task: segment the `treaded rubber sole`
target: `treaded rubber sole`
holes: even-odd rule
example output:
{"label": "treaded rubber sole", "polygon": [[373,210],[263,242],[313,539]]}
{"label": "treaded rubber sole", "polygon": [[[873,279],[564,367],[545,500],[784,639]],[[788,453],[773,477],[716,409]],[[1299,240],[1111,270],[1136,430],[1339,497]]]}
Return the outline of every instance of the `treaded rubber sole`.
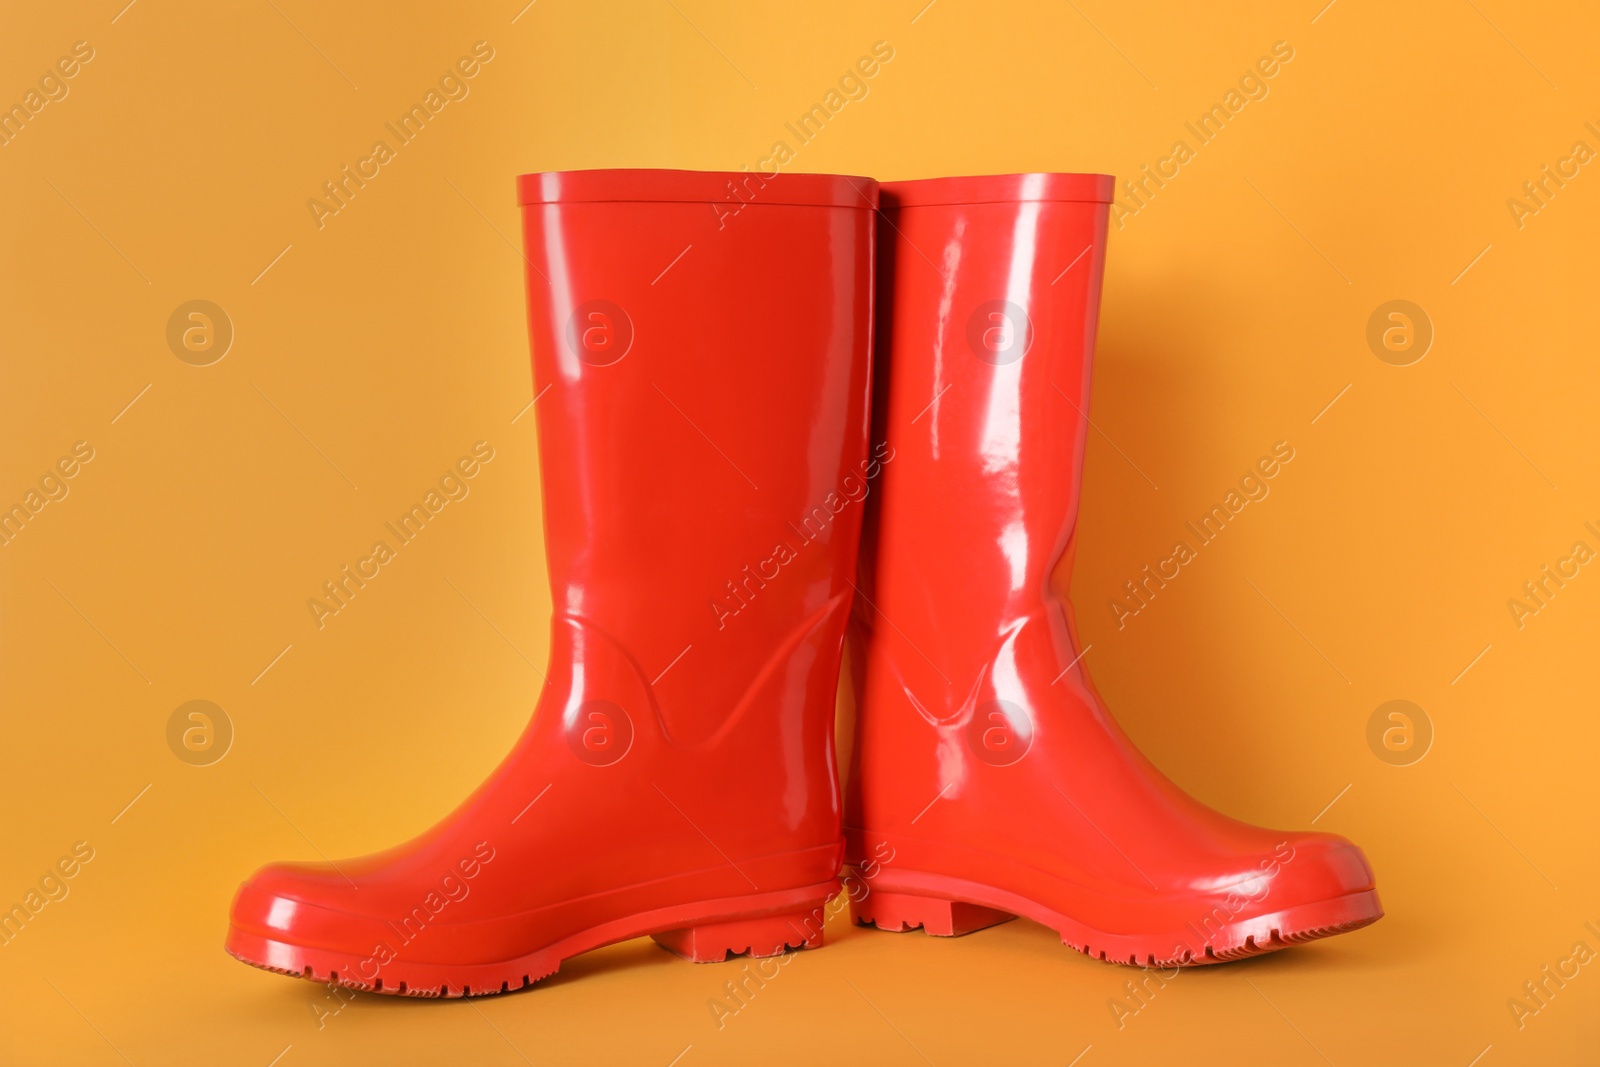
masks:
{"label": "treaded rubber sole", "polygon": [[720,962],[740,955],[769,956],[821,946],[826,905],[840,890],[836,881],[800,889],[730,898],[653,910],[605,923],[570,936],[557,943],[502,962],[456,964],[392,960],[371,981],[354,971],[355,957],[346,952],[295,945],[231,927],[224,950],[243,963],[275,973],[366,992],[426,998],[478,997],[520,990],[556,973],[564,960],[614,943],[648,935],[674,954],[694,962]]}
{"label": "treaded rubber sole", "polygon": [[1275,951],[1363,928],[1384,915],[1375,890],[1366,890],[1245,919],[1216,923],[1201,914],[1185,930],[1130,935],[1106,933],[1009,891],[963,880],[902,870],[896,872],[896,883],[916,882],[915,888],[900,884],[893,890],[873,888],[851,907],[854,923],[896,933],[919,928],[934,936],[960,936],[1023,916],[1057,931],[1064,944],[1088,956],[1110,963],[1134,966],[1195,966],[1226,962]]}

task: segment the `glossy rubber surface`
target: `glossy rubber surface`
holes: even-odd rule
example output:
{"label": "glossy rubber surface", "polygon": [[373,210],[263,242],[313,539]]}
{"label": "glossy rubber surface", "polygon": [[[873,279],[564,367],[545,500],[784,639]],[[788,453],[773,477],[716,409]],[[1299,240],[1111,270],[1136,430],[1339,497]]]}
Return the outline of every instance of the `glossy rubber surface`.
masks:
{"label": "glossy rubber surface", "polygon": [[[449,997],[517,989],[554,971],[564,957],[646,933],[693,960],[819,944],[823,904],[838,892],[843,847],[833,733],[836,688],[867,474],[876,183],[823,176],[770,179],[763,187],[746,174],[632,172],[575,180],[578,187],[633,190],[640,200],[561,198],[563,175],[525,177],[525,243],[546,542],[554,614],[546,682],[530,724],[507,759],[462,806],[420,837],[380,854],[337,863],[271,864],[250,877],[236,897],[226,948],[242,960],[271,970],[388,993]],[[471,707],[446,707],[439,717],[473,714]],[[748,198],[726,200],[732,181]]]}
{"label": "glossy rubber surface", "polygon": [[1051,583],[1072,560],[1111,185],[1105,176],[1011,176],[884,184],[874,441],[893,450],[869,502],[851,654],[859,707],[846,816],[849,855],[873,889],[855,905],[856,919],[888,928],[959,934],[1020,914],[1049,925],[1079,950],[1119,963],[1205,963],[1268,950],[1365,925],[1381,916],[1370,868],[1358,847],[1331,834],[1262,829],[1231,819],[1190,798],[1137,751],[1103,704],[1088,677],[1068,604]]}

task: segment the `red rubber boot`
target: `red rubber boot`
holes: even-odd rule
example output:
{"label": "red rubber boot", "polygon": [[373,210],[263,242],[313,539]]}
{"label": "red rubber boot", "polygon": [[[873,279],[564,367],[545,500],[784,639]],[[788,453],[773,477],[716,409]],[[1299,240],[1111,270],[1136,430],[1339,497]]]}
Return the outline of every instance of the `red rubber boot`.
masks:
{"label": "red rubber boot", "polygon": [[431,997],[506,992],[554,973],[564,958],[643,934],[698,962],[819,945],[823,904],[838,892],[843,850],[833,734],[836,687],[870,461],[867,454],[876,182],[825,175],[756,175],[667,171],[596,171],[526,175],[521,180],[546,542],[554,611],[547,680],[532,720],[509,757],[461,807],[419,838],[382,853],[335,864],[274,864],[255,873],[237,893],[226,950],[257,967],[368,990]]}
{"label": "red rubber boot", "polygon": [[1081,662],[1070,606],[1051,586],[1051,576],[1072,553],[1112,178],[1103,175],[1033,174],[884,184],[874,439],[888,447],[877,492],[871,496],[852,648],[859,712],[846,816],[849,861],[861,868],[870,891],[854,907],[856,919],[886,929],[958,935],[1020,915],[1045,924],[1083,953],[1121,963],[1165,965],[1218,962],[1354,929],[1382,916],[1371,871],[1359,848],[1333,835],[1260,829],[1218,814],[1182,792],[1138,752],[1102,704]]}

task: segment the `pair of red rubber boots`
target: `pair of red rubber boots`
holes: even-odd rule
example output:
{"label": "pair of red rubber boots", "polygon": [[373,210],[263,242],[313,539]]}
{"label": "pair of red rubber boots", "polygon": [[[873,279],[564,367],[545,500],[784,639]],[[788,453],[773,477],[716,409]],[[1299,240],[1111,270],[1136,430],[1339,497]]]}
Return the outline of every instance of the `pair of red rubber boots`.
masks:
{"label": "pair of red rubber boots", "polygon": [[[1335,835],[1262,829],[1227,818],[1189,797],[1139,754],[1099,700],[1084,668],[1070,608],[1053,583],[1073,551],[1112,178],[1085,174],[1031,174],[886,183],[844,176],[592,170],[521,178],[545,527],[553,610],[547,686],[516,749],[463,805],[422,837],[383,853],[335,864],[271,864],[245,882],[233,905],[227,951],[258,967],[366,990],[430,997],[503,993],[550,975],[571,955],[644,934],[695,962],[818,946],[844,880],[857,922],[958,935],[1020,915],[1048,926],[1079,951],[1116,963],[1171,965],[1222,961],[1357,928],[1382,916],[1362,851]],[[834,739],[838,674],[848,633],[857,713],[847,787],[842,802]]]}

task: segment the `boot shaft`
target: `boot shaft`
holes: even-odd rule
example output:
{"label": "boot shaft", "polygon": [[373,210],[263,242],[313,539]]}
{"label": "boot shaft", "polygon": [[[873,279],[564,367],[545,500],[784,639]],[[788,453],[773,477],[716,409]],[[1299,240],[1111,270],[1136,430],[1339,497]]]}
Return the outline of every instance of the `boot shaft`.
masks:
{"label": "boot shaft", "polygon": [[671,741],[703,743],[748,709],[752,691],[795,656],[834,658],[854,567],[867,453],[876,182],[825,175],[756,175],[666,171],[590,171],[526,176],[521,182],[546,546],[554,614],[615,646],[642,678]]}
{"label": "boot shaft", "polygon": [[1111,187],[1109,176],[1037,174],[890,183],[884,186],[879,261],[880,305],[873,436],[893,451],[871,503],[862,568],[865,588],[877,608],[865,611],[864,624],[916,632],[897,667],[913,691],[959,700],[1007,632],[1054,600],[1050,579],[1066,552],[1076,519]]}

